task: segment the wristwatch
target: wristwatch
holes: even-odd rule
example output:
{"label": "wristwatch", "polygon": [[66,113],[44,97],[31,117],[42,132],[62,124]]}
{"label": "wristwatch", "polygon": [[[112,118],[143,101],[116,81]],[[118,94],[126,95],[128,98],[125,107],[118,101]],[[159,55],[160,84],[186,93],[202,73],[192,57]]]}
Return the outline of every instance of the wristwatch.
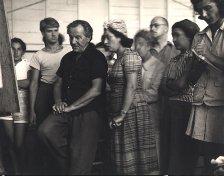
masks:
{"label": "wristwatch", "polygon": [[124,117],[127,113],[128,112],[122,109],[121,111],[121,115],[124,115]]}

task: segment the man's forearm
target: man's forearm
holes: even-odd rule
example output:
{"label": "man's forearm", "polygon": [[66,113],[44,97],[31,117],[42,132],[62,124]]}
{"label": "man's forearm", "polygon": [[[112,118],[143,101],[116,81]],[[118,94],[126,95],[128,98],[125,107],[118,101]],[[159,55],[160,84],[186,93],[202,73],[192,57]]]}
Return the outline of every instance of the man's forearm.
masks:
{"label": "man's forearm", "polygon": [[34,111],[34,109],[36,98],[38,88],[38,84],[36,83],[31,83],[30,88],[30,110],[33,111]]}
{"label": "man's forearm", "polygon": [[61,99],[61,86],[57,85],[55,85],[54,88],[54,99],[55,103],[63,101]]}
{"label": "man's forearm", "polygon": [[75,108],[75,110],[79,109],[87,105],[92,101],[95,99],[93,98],[91,98],[81,103],[80,101],[79,104],[75,105],[72,104],[71,106]]}
{"label": "man's forearm", "polygon": [[90,89],[81,97],[76,101],[70,105],[72,109],[76,110],[81,108],[87,105],[91,102],[98,96],[102,93],[98,91],[93,88],[92,88]]}

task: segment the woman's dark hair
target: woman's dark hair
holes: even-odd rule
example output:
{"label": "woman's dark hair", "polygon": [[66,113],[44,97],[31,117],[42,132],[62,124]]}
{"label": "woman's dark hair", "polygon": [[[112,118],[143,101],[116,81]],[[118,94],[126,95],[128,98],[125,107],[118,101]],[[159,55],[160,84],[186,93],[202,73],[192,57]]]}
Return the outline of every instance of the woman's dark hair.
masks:
{"label": "woman's dark hair", "polygon": [[184,20],[177,22],[172,26],[172,30],[175,30],[173,29],[178,28],[182,30],[190,41],[192,43],[194,37],[196,33],[197,33],[201,30],[200,29],[197,24],[187,19],[184,19]]}
{"label": "woman's dark hair", "polygon": [[19,38],[15,38],[17,37],[11,39],[11,46],[13,42],[14,43],[19,43],[20,44],[23,51],[24,53],[26,50],[26,46],[25,42],[22,42],[24,41]]}
{"label": "woman's dark hair", "polygon": [[[224,17],[224,0],[212,0],[210,1],[215,2],[219,10],[221,18],[222,17]],[[194,11],[198,12],[201,10],[197,8],[197,4],[203,1],[204,0],[191,0],[192,6],[193,4]]]}
{"label": "woman's dark hair", "polygon": [[131,39],[126,36],[120,32],[117,31],[110,27],[107,29],[116,36],[115,37],[119,38],[122,40],[120,42],[123,47],[131,48],[133,41],[133,39]]}

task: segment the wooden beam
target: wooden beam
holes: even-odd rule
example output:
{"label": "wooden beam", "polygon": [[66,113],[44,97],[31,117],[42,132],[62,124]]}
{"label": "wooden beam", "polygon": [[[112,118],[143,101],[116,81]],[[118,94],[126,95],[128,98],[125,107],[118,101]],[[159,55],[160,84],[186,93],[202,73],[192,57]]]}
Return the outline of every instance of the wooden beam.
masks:
{"label": "wooden beam", "polygon": [[14,62],[12,57],[11,48],[10,44],[8,31],[6,17],[5,13],[3,0],[0,0],[0,51],[0,63],[2,75],[2,80],[3,86],[0,90],[0,112],[18,112],[19,110],[19,106],[17,90],[17,82],[15,76],[14,66]]}
{"label": "wooden beam", "polygon": [[33,6],[35,5],[43,2],[47,0],[42,0],[40,1],[26,5],[15,9],[13,9],[7,12],[8,13],[12,13],[16,11],[21,10],[28,7]]}

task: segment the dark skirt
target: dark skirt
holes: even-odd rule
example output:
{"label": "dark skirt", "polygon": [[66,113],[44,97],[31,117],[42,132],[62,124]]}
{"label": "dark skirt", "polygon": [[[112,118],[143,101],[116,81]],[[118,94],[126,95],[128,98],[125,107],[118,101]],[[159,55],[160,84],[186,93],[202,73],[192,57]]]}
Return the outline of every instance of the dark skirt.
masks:
{"label": "dark skirt", "polygon": [[169,151],[170,149],[169,158],[169,174],[176,174],[174,175],[181,174],[193,174],[193,172],[195,165],[197,161],[197,149],[196,144],[190,137],[185,134],[187,127],[190,115],[191,109],[191,103],[187,102],[177,101],[171,101],[173,100],[169,101],[170,113],[171,122],[170,123],[170,144]]}

